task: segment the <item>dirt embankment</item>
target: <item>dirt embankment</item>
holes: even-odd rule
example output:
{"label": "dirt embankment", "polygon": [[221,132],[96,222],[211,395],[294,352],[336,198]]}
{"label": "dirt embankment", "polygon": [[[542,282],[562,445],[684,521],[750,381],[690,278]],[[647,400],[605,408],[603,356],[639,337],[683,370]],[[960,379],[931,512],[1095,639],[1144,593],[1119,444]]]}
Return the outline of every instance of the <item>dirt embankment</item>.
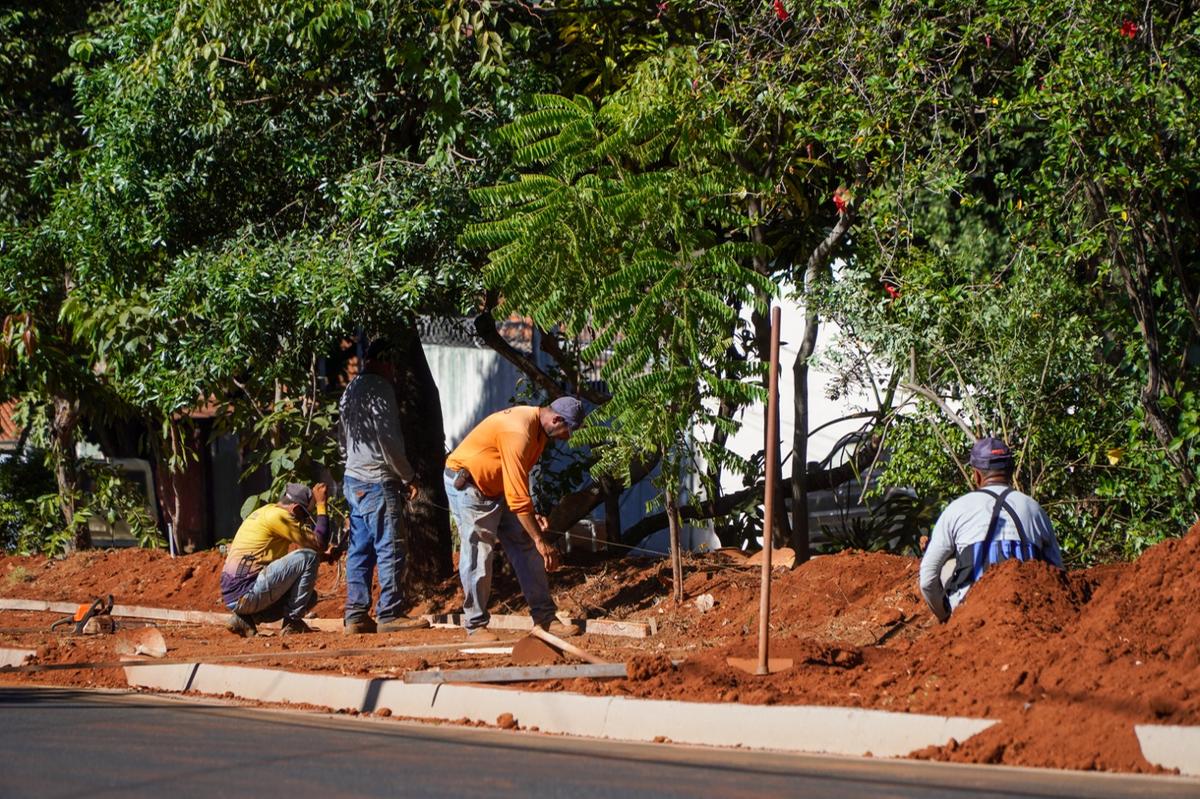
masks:
{"label": "dirt embankment", "polygon": [[[755,655],[758,618],[758,573],[713,556],[688,561],[687,601],[677,606],[668,601],[669,573],[661,563],[602,560],[566,568],[551,578],[560,607],[576,616],[657,619],[660,635],[642,640],[585,637],[580,644],[610,658],[657,666],[633,668],[629,680],[539,683],[532,688],[706,701],[838,705],[994,718],[1002,722],[972,739],[914,753],[924,758],[1084,769],[1155,771],[1141,755],[1132,727],[1142,723],[1200,725],[1200,524],[1183,537],[1152,548],[1134,563],[1063,573],[1041,564],[1006,563],[989,571],[947,625],[939,625],[924,607],[917,589],[917,560],[855,551],[817,559],[775,577],[772,590],[772,656],[794,658],[793,670],[759,678],[729,668],[725,657]],[[61,562],[34,558],[0,558],[0,596],[80,601],[112,592],[119,603],[218,611],[219,554],[203,553],[172,560],[163,553],[128,550],[82,554]],[[413,667],[504,665],[460,657],[340,656],[341,649],[371,645],[371,637],[322,634],[306,638],[303,646],[330,650],[328,660],[279,661],[283,667],[342,673],[394,675]],[[281,640],[240,641],[217,629],[192,628],[174,633],[172,647],[185,653],[278,652]],[[453,577],[423,594],[416,610],[456,611],[462,598]],[[345,594],[331,567],[322,566],[320,615],[339,617]],[[500,573],[496,582],[493,612],[525,612],[512,575]],[[88,654],[102,644],[61,641],[48,643],[45,659],[63,662]],[[455,631],[436,630],[388,637],[391,645],[452,641]],[[694,599],[709,594],[712,608],[702,612]],[[0,627],[14,627],[13,614],[0,614]],[[61,672],[83,680],[97,678],[84,672]],[[663,655],[685,662],[675,669]]]}

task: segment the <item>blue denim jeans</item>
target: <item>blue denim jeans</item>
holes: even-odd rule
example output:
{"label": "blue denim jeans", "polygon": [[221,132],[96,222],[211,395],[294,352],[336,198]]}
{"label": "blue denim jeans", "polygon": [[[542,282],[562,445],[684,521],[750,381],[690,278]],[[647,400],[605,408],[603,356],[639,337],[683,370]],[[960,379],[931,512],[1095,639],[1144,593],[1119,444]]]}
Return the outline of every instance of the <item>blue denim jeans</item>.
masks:
{"label": "blue denim jeans", "polygon": [[403,506],[402,487],[398,482],[370,483],[346,476],[343,487],[350,511],[350,530],[346,561],[347,598],[344,615],[346,621],[363,619],[369,615],[373,570],[377,568],[381,590],[376,607],[376,619],[382,623],[402,616],[405,602],[403,585],[407,556],[407,541],[402,525],[401,511]]}
{"label": "blue denim jeans", "polygon": [[454,488],[454,478],[446,476],[445,486],[450,508],[457,525],[460,542],[459,574],[464,590],[464,626],[469,630],[485,627],[491,617],[487,610],[492,580],[492,558],[497,542],[501,545],[513,568],[535,623],[540,624],[554,621],[556,606],[550,594],[544,560],[515,515],[508,510],[503,498],[484,497],[474,485],[467,485],[461,490]]}
{"label": "blue denim jeans", "polygon": [[319,555],[311,549],[298,549],[267,565],[258,575],[253,587],[229,608],[241,614],[251,616],[255,622],[272,622],[286,617],[300,619],[318,601],[315,589],[319,563]]}

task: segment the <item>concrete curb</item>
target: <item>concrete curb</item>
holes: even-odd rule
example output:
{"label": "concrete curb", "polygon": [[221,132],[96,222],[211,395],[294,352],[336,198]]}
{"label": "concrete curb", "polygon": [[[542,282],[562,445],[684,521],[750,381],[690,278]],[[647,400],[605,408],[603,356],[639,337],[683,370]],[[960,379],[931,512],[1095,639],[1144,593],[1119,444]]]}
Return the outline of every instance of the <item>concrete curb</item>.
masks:
{"label": "concrete curb", "polygon": [[1200,726],[1144,725],[1135,725],[1134,730],[1144,757],[1150,762],[1165,768],[1177,768],[1182,775],[1193,776],[1200,776]]}
{"label": "concrete curb", "polygon": [[[296,673],[275,669],[195,663],[140,666],[123,670],[129,686],[156,690],[233,696],[249,700],[355,709],[367,713],[386,707],[395,715],[421,719],[451,721],[465,718],[492,724],[502,713],[511,713],[523,726],[566,735],[647,742],[665,738],[677,743],[812,753],[898,757],[929,745],[943,745],[952,737],[962,742],[998,722],[993,720],[911,714],[840,707],[739,705],[589,696],[562,692],[544,692],[455,684],[408,684],[398,680]],[[1146,760],[1158,766],[1178,769],[1183,776],[1200,776],[1200,726],[1134,725],[1134,730]],[[0,665],[22,666],[35,650],[0,647]]]}
{"label": "concrete curb", "polygon": [[5,648],[0,648],[0,667],[12,666],[15,667],[24,665],[26,660],[32,657],[36,654],[36,650],[27,649]]}
{"label": "concrete curb", "polygon": [[901,756],[923,747],[969,738],[997,722],[991,720],[934,716],[848,708],[789,706],[751,706],[590,696],[559,692],[540,692],[450,684],[407,684],[398,680],[300,674],[285,670],[201,664],[148,666],[125,670],[130,686],[172,691],[191,691],[263,701],[318,705],[370,712],[386,706],[394,715],[433,720],[465,719],[494,723],[502,713],[510,713],[525,727],[537,726],[543,732],[632,741],[670,740],[677,743],[852,755]]}

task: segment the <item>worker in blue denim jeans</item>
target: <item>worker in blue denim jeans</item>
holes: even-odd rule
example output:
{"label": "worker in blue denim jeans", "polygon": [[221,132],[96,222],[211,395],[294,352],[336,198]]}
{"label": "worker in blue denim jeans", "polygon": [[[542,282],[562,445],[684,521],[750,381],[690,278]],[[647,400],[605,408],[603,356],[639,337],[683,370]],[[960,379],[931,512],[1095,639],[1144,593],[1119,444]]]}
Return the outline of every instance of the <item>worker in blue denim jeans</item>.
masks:
{"label": "worker in blue denim jeans", "polygon": [[558,555],[542,518],[535,513],[529,487],[529,474],[550,438],[566,441],[582,423],[585,415],[581,402],[573,397],[560,397],[547,406],[517,406],[491,415],[478,424],[447,458],[444,481],[450,508],[457,525],[460,542],[459,572],[464,592],[464,625],[471,642],[496,641],[499,637],[487,628],[493,557],[497,544],[501,545],[515,573],[535,624],[556,635],[566,637],[579,634],[579,626],[558,620],[546,573],[557,568]]}
{"label": "worker in blue denim jeans", "polygon": [[[408,617],[404,585],[408,551],[402,513],[405,502],[416,496],[415,472],[405,452],[394,383],[395,373],[386,341],[378,340],[369,347],[364,370],[350,382],[340,401],[339,440],[345,461],[344,492],[349,508],[350,533],[346,558],[347,597],[344,615],[344,631],[348,634],[396,631],[430,626],[428,620]],[[373,620],[370,614],[372,576],[377,569],[381,588]]]}
{"label": "worker in blue denim jeans", "polygon": [[326,503],[327,487],[320,482],[311,489],[304,485],[289,482],[278,502],[258,508],[243,521],[229,546],[220,581],[222,602],[233,612],[227,628],[238,636],[249,637],[257,635],[257,623],[283,620],[283,634],[311,632],[303,618],[317,601],[315,586],[319,563],[329,543]]}

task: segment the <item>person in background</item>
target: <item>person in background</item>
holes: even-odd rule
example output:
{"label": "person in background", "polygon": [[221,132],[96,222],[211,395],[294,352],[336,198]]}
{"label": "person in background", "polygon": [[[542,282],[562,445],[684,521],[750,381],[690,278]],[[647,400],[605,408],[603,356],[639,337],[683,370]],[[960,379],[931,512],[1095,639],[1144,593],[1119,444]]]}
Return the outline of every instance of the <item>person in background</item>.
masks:
{"label": "person in background", "polygon": [[[312,632],[302,618],[318,600],[315,588],[320,557],[328,545],[327,487],[319,482],[312,488],[296,483],[288,483],[278,502],[258,508],[243,521],[229,546],[220,581],[222,602],[233,612],[227,628],[241,637],[256,636],[258,623],[282,620],[283,635]],[[293,543],[300,547],[289,553]]]}
{"label": "person in background", "polygon": [[[343,488],[349,509],[350,530],[346,561],[347,598],[344,614],[344,632],[348,634],[398,631],[430,626],[427,620],[407,616],[404,584],[408,547],[402,514],[404,503],[417,495],[415,472],[407,457],[401,429],[395,384],[395,368],[389,356],[389,344],[383,339],[374,341],[368,349],[363,371],[351,381],[340,400],[339,443],[344,457],[345,471]],[[380,589],[374,620],[370,615],[373,571],[378,570]]]}
{"label": "person in background", "polygon": [[581,402],[573,397],[562,397],[543,407],[517,406],[489,415],[472,430],[447,458],[444,481],[448,499],[460,536],[459,572],[464,592],[464,625],[471,641],[497,641],[498,636],[486,628],[491,616],[487,610],[492,578],[492,559],[497,543],[501,544],[515,572],[535,624],[560,637],[579,635],[579,627],[556,619],[556,606],[549,592],[547,572],[556,569],[559,557],[540,517],[535,514],[529,486],[529,475],[550,438],[566,441],[582,423],[585,415]]}
{"label": "person in background", "polygon": [[[1062,558],[1049,517],[1034,499],[1012,487],[1013,452],[1000,438],[984,437],[975,442],[969,457],[976,489],[950,503],[937,520],[920,564],[920,588],[929,607],[940,621],[946,621],[987,567],[1007,559],[1040,560],[1062,569]],[[948,582],[943,586],[941,574],[943,566],[950,560],[956,560],[956,567]]]}

